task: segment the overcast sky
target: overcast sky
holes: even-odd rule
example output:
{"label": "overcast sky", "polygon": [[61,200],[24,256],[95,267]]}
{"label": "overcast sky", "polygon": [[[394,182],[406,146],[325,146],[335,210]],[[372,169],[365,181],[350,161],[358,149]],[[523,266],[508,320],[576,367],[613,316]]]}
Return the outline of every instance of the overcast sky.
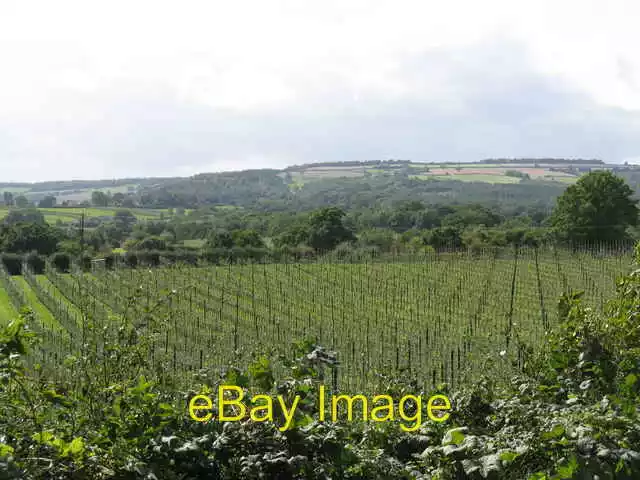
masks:
{"label": "overcast sky", "polygon": [[640,161],[640,3],[636,0],[475,1],[377,0],[90,1],[2,0],[0,4],[0,181],[35,181],[65,179],[190,175],[201,172],[271,167],[313,162],[396,158],[420,161],[472,161],[490,157],[539,156],[601,158],[609,162]]}

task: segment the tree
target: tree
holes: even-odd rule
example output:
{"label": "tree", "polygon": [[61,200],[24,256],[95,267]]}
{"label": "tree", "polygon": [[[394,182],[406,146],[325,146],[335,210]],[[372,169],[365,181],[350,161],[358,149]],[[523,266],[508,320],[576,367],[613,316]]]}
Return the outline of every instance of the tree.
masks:
{"label": "tree", "polygon": [[61,238],[60,232],[56,229],[46,224],[30,223],[19,223],[14,225],[6,225],[0,228],[0,249],[7,252],[14,253],[22,253],[34,251],[40,254],[49,255],[56,251],[57,245]]}
{"label": "tree", "polygon": [[457,228],[449,226],[443,226],[429,230],[427,237],[427,243],[437,249],[448,248],[458,248],[462,245],[462,241],[459,230]]}
{"label": "tree", "polygon": [[369,247],[373,246],[384,252],[388,252],[394,243],[395,237],[394,232],[391,230],[380,228],[374,228],[363,231],[358,238],[358,243],[364,247]]}
{"label": "tree", "polygon": [[122,206],[128,208],[133,208],[136,206],[135,202],[133,198],[129,196],[128,196],[124,198],[122,202]]}
{"label": "tree", "polygon": [[35,223],[44,225],[46,223],[44,215],[38,210],[34,208],[30,208],[26,209],[11,209],[8,213],[4,219],[4,224],[8,225],[12,225],[20,223]]}
{"label": "tree", "polygon": [[109,196],[103,192],[99,191],[93,191],[91,195],[91,203],[93,206],[100,207],[104,207],[108,206],[109,202]]}
{"label": "tree", "polygon": [[232,233],[233,242],[234,246],[242,247],[245,248],[249,247],[256,248],[264,248],[264,243],[260,235],[256,230],[250,229],[245,230],[234,230]]}
{"label": "tree", "polygon": [[583,176],[573,185],[569,186],[563,194],[557,199],[557,203],[550,220],[555,234],[563,241],[572,244],[583,242],[605,242],[619,240],[624,240],[628,238],[627,227],[638,225],[638,213],[637,200],[632,199],[633,191],[624,180],[611,172],[602,170],[592,172]]}
{"label": "tree", "polygon": [[167,242],[162,238],[158,236],[149,236],[135,243],[134,248],[136,250],[160,250],[162,251],[167,250]]}
{"label": "tree", "polygon": [[14,202],[15,206],[19,207],[20,208],[25,208],[29,206],[30,204],[29,200],[23,195],[18,195],[20,196],[15,197]]}
{"label": "tree", "polygon": [[274,244],[278,247],[296,247],[304,245],[308,242],[309,234],[309,228],[305,225],[296,224],[290,227],[283,233],[274,238]]}
{"label": "tree", "polygon": [[335,207],[327,207],[311,213],[309,220],[309,237],[308,244],[316,250],[320,250],[324,251],[331,250],[341,243],[346,242],[352,242],[356,239],[353,231],[347,228],[343,221],[345,213],[341,208]]}
{"label": "tree", "polygon": [[231,234],[226,230],[216,230],[210,234],[205,244],[205,249],[231,249],[234,245],[233,238]]}
{"label": "tree", "polygon": [[51,208],[55,206],[56,202],[56,197],[54,196],[48,195],[50,196],[45,196],[37,205],[41,208]]}
{"label": "tree", "polygon": [[112,195],[112,199],[113,205],[118,207],[123,205],[123,203],[125,199],[125,195],[119,192]]}
{"label": "tree", "polygon": [[14,204],[14,200],[13,195],[11,192],[5,191],[3,193],[3,197],[5,205],[9,206],[13,206]]}
{"label": "tree", "polygon": [[124,210],[118,210],[113,214],[114,222],[117,227],[129,232],[137,221],[137,218],[131,211],[123,209]]}

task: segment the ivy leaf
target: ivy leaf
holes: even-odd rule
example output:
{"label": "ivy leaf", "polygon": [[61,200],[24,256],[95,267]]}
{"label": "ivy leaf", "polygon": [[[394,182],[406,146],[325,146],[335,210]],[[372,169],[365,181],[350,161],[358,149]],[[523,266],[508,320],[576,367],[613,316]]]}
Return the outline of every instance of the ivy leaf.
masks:
{"label": "ivy leaf", "polygon": [[501,460],[506,463],[510,463],[513,462],[516,458],[520,456],[521,455],[517,453],[512,451],[505,451],[500,454],[500,460]]}
{"label": "ivy leaf", "polygon": [[13,447],[3,443],[0,443],[0,458],[5,458],[10,456],[13,455],[14,451]]}
{"label": "ivy leaf", "polygon": [[546,474],[542,472],[536,472],[528,477],[528,480],[547,480],[548,478]]}
{"label": "ivy leaf", "polygon": [[541,438],[544,440],[548,440],[562,437],[565,433],[565,429],[563,425],[559,424],[553,427],[550,431],[544,432],[542,433]]}
{"label": "ivy leaf", "polygon": [[81,456],[85,449],[84,440],[80,437],[76,437],[63,449],[62,456],[65,457],[69,456],[76,457]]}
{"label": "ivy leaf", "polygon": [[557,473],[558,478],[565,480],[566,479],[570,479],[574,478],[574,474],[578,471],[579,466],[576,457],[572,456],[569,460],[567,464],[559,467]]}
{"label": "ivy leaf", "polygon": [[458,445],[462,444],[465,438],[465,434],[466,428],[462,427],[460,428],[452,429],[447,432],[444,437],[442,443],[444,445]]}
{"label": "ivy leaf", "polygon": [[624,382],[625,386],[630,389],[631,388],[633,388],[637,381],[637,377],[635,374],[631,373],[625,377]]}

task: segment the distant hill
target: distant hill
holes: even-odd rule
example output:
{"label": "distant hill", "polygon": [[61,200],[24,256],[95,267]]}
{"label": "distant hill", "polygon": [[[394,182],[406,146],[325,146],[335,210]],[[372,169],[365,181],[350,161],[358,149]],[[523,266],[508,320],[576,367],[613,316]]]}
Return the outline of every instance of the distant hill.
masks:
{"label": "distant hill", "polygon": [[55,196],[59,205],[76,206],[91,199],[92,192],[98,190],[113,196],[117,194],[127,199],[128,207],[164,209],[177,207],[194,208],[205,205],[224,205],[269,211],[301,211],[328,205],[339,205],[345,208],[390,203],[407,199],[417,199],[430,203],[461,203],[465,202],[531,204],[552,205],[556,196],[583,173],[596,169],[610,169],[623,176],[637,189],[640,184],[640,166],[612,165],[597,159],[515,158],[511,159],[485,159],[478,162],[464,163],[443,162],[431,163],[402,160],[378,160],[313,163],[291,166],[284,169],[256,169],[237,172],[203,173],[188,177],[160,178],[137,178],[89,181],[78,180],[35,183],[0,183],[0,192],[11,192],[14,196],[23,195],[31,202],[36,202],[49,195]]}

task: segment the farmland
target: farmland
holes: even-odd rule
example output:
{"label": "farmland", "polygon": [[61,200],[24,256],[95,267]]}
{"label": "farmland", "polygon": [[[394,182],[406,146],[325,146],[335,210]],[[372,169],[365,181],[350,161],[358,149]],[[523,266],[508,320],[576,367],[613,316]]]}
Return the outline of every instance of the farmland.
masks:
{"label": "farmland", "polygon": [[568,173],[559,169],[552,165],[539,165],[534,162],[518,164],[508,163],[489,163],[447,164],[411,162],[404,165],[392,165],[382,168],[362,165],[346,166],[327,166],[320,164],[308,166],[299,170],[293,170],[291,188],[298,188],[305,183],[326,178],[353,178],[369,176],[394,175],[408,168],[409,178],[421,180],[456,180],[466,182],[479,182],[497,184],[520,183],[520,178],[511,174],[515,173],[528,177],[529,181],[572,183],[579,177],[578,173]]}
{"label": "farmland", "polygon": [[43,334],[40,359],[53,366],[84,343],[86,321],[115,333],[123,318],[144,323],[157,362],[166,362],[174,373],[197,370],[205,366],[219,367],[230,363],[247,364],[255,353],[273,350],[287,355],[293,342],[307,338],[338,352],[340,363],[336,380],[343,390],[369,391],[376,383],[375,371],[415,377],[426,389],[444,381],[455,386],[474,379],[488,368],[505,380],[522,361],[524,345],[536,348],[545,342],[545,331],[558,322],[557,302],[561,293],[569,289],[584,290],[586,304],[598,310],[614,290],[616,276],[625,272],[630,262],[630,255],[595,256],[562,251],[523,249],[516,254],[513,250],[471,256],[467,253],[449,253],[362,263],[293,263],[204,266],[172,266],[59,273],[49,268],[41,275],[10,276],[3,272],[0,293],[0,308],[9,313],[26,304],[35,312],[35,327]]}
{"label": "farmland", "polygon": [[[112,217],[118,208],[114,207],[94,208],[68,207],[55,207],[51,208],[38,208],[43,214],[48,224],[55,224],[59,221],[63,223],[70,223],[75,221],[79,221],[83,214],[86,218],[99,217]],[[164,215],[169,216],[169,209],[145,209],[137,208],[135,209],[128,209],[140,220],[150,220],[159,219]],[[9,209],[6,207],[0,207],[0,220],[7,215]]]}

